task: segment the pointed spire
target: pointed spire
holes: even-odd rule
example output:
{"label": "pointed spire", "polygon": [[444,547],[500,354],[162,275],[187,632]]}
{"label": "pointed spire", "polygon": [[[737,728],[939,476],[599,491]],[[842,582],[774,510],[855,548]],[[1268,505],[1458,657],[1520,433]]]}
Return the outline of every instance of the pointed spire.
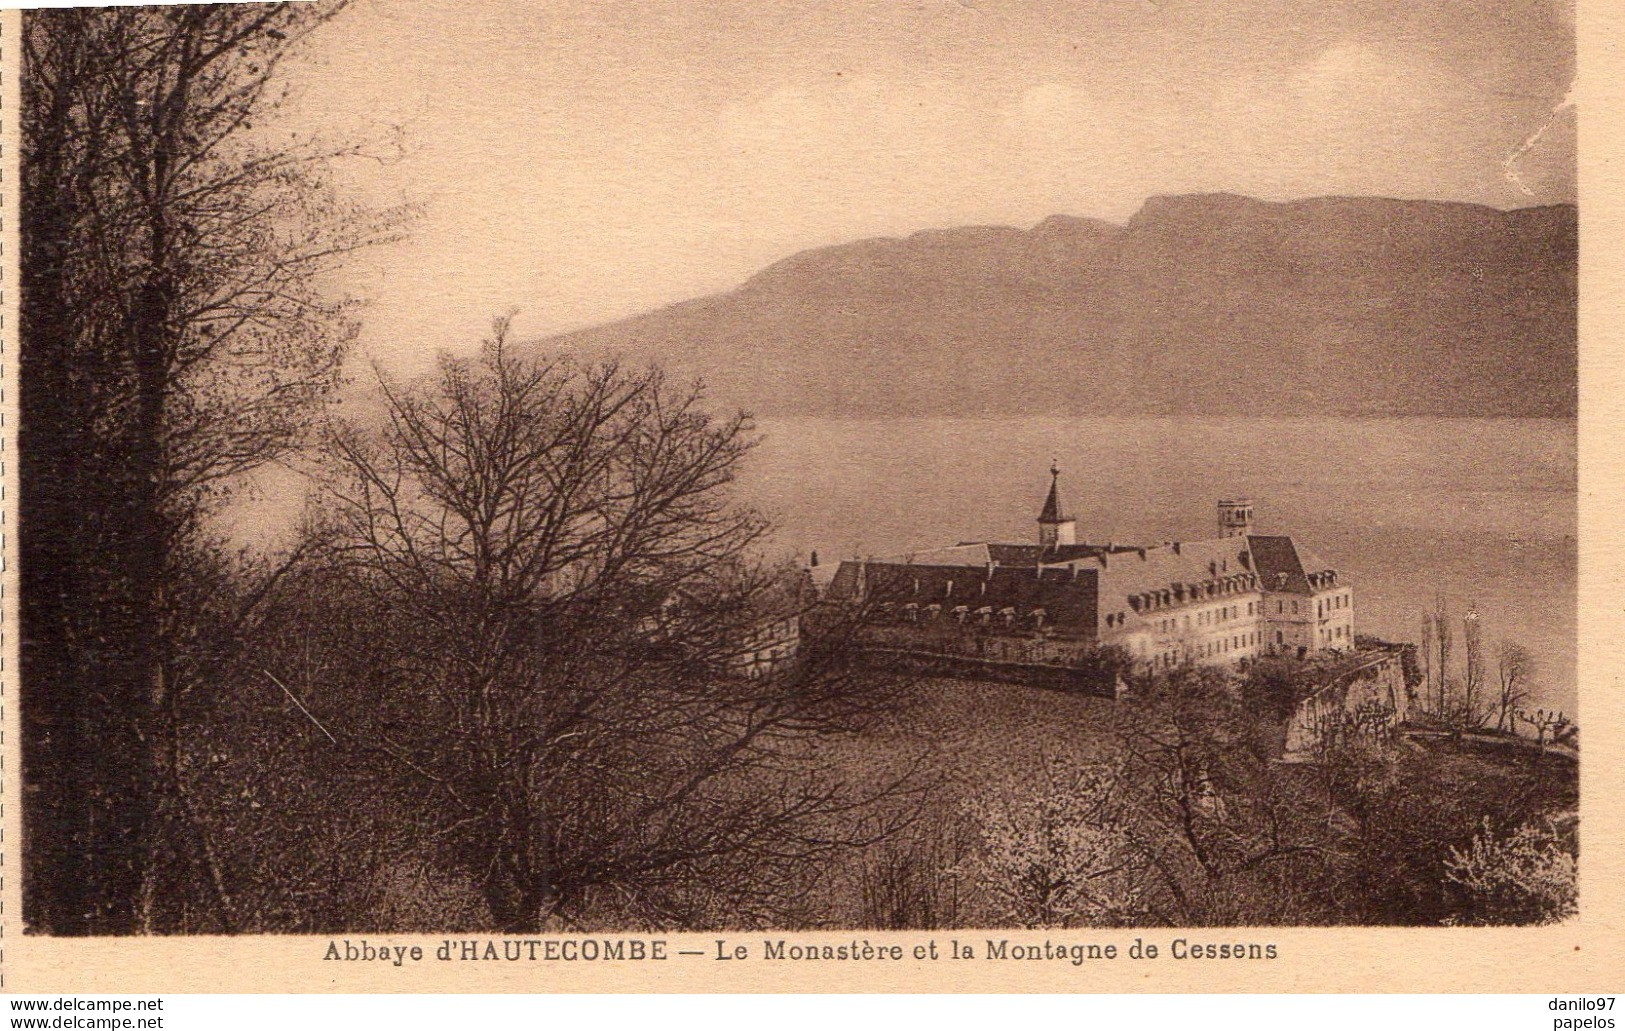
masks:
{"label": "pointed spire", "polygon": [[1058,490],[1058,481],[1059,471],[1058,466],[1053,460],[1050,470],[1052,477],[1052,483],[1044,506],[1038,519],[1039,523],[1060,523],[1066,518],[1062,513]]}

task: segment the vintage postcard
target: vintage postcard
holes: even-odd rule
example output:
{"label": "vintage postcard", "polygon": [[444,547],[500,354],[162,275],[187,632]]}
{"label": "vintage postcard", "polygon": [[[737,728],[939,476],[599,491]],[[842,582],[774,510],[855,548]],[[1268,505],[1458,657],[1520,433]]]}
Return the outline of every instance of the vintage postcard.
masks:
{"label": "vintage postcard", "polygon": [[1618,472],[1618,203],[1605,171],[1608,13],[1553,0],[1473,5],[1259,2],[319,0],[310,3],[87,7],[4,12],[4,901],[0,975],[8,991],[1604,991],[1621,970]]}

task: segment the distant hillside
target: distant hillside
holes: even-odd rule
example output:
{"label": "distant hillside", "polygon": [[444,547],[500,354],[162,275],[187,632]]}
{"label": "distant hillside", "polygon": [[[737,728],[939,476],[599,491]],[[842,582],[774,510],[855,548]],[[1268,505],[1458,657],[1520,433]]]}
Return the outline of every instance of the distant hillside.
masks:
{"label": "distant hillside", "polygon": [[1576,412],[1577,212],[1571,205],[1505,211],[1463,204],[1344,197],[1273,204],[1231,195],[1154,197],[1124,226],[1056,215],[1029,229],[977,227],[925,232],[903,239],[876,239],[804,252],[774,264],[736,290],[541,342],[544,347],[658,359],[679,375],[704,377],[717,400],[765,415],[883,416],[980,416],[1160,413],[1247,414],[1567,415]]}

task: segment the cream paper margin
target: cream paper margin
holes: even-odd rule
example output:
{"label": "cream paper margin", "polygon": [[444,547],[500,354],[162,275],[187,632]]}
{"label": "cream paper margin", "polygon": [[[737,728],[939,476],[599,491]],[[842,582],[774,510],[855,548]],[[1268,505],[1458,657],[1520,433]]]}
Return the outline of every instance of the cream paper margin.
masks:
{"label": "cream paper margin", "polygon": [[[716,961],[718,935],[668,935],[669,950],[699,949],[707,955],[654,962],[436,962],[437,936],[372,936],[369,943],[424,947],[425,961],[402,965],[323,961],[330,938],[262,936],[123,939],[55,939],[22,934],[19,727],[17,696],[16,454],[18,133],[18,10],[0,11],[0,435],[4,574],[0,582],[3,817],[0,821],[0,989],[9,992],[819,992],[996,992],[1029,991],[1144,992],[1608,992],[1625,986],[1625,706],[1619,672],[1625,653],[1625,513],[1618,504],[1625,463],[1625,212],[1620,183],[1625,134],[1621,81],[1625,9],[1611,0],[1586,0],[1579,12],[1579,162],[1580,190],[1579,653],[1580,706],[1585,733],[1581,780],[1580,917],[1566,925],[1545,928],[1265,929],[1099,931],[728,934],[727,942],[749,946],[751,960]],[[761,959],[764,938],[806,944],[858,941],[914,947],[934,940],[944,953],[950,939],[976,943],[978,959],[874,963]],[[1138,937],[1164,948],[1156,961],[1028,962],[980,958],[988,937],[1023,943],[1113,943],[1123,952]],[[1275,961],[1180,961],[1168,957],[1167,946],[1178,937],[1207,942],[1269,942],[1279,950]]]}

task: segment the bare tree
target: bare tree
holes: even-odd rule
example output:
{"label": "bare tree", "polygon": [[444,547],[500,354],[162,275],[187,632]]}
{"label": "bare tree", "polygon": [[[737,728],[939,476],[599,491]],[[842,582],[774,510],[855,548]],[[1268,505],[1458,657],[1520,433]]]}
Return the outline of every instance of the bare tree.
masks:
{"label": "bare tree", "polygon": [[1517,714],[1529,699],[1529,690],[1536,672],[1536,665],[1533,656],[1525,646],[1509,640],[1503,640],[1499,645],[1497,657],[1498,693],[1495,704],[1497,716],[1496,729],[1501,732],[1514,731]]}
{"label": "bare tree", "polygon": [[413,388],[383,382],[388,422],[380,434],[342,429],[331,440],[334,561],[410,628],[410,639],[378,642],[392,687],[368,709],[344,714],[353,739],[383,751],[375,757],[420,777],[444,858],[477,886],[497,927],[517,931],[591,923],[715,926],[790,921],[824,854],[882,839],[910,819],[901,775],[859,785],[823,773],[805,759],[807,735],[846,728],[885,702],[882,693],[804,644],[799,668],[746,676],[764,624],[782,625],[799,617],[797,585],[752,566],[751,555],[766,529],[759,516],[734,504],[728,488],[752,441],[745,416],[716,421],[702,410],[699,391],[672,392],[658,373],[521,358],[509,346],[501,319],[478,360],[443,359],[438,376]]}
{"label": "bare tree", "polygon": [[1558,710],[1551,710],[1541,707],[1532,711],[1519,710],[1515,715],[1518,721],[1527,725],[1535,732],[1540,750],[1544,753],[1548,743],[1565,744],[1578,736],[1578,729],[1566,714]]}
{"label": "bare tree", "polygon": [[869,851],[854,872],[850,893],[855,896],[856,916],[851,925],[884,930],[929,929],[968,926],[963,909],[967,899],[975,895],[975,886],[968,884],[966,862],[974,833],[968,821],[950,816],[925,820]]}
{"label": "bare tree", "polygon": [[1488,674],[1484,652],[1480,619],[1476,607],[1471,607],[1463,618],[1464,675],[1458,713],[1455,722],[1464,729],[1479,729],[1490,712],[1484,696]]}
{"label": "bare tree", "polygon": [[1314,881],[1325,860],[1325,820],[1315,815],[1312,803],[1285,780],[1274,777],[1254,741],[1254,722],[1221,670],[1188,665],[1159,675],[1124,703],[1118,722],[1117,744],[1127,813],[1133,816],[1123,830],[1142,861],[1140,877],[1158,887],[1145,895],[1157,921],[1172,924],[1300,920],[1312,904],[1301,889]]}
{"label": "bare tree", "polygon": [[174,599],[204,515],[224,497],[233,478],[289,451],[304,439],[317,404],[331,394],[354,326],[348,301],[325,298],[316,283],[345,253],[386,236],[388,223],[339,204],[323,177],[326,161],[347,148],[273,144],[252,130],[281,100],[273,82],[285,57],[341,5],[299,3],[30,11],[23,28],[22,417],[25,685],[49,685],[49,691],[29,689],[26,768],[31,791],[29,922],[63,934],[172,929],[175,892],[201,879],[185,815],[176,811],[177,721],[184,691],[175,657],[189,631]]}
{"label": "bare tree", "polygon": [[1421,623],[1420,654],[1422,669],[1422,689],[1424,701],[1433,687],[1434,620],[1432,614],[1424,612]]}
{"label": "bare tree", "polygon": [[1450,685],[1449,662],[1452,652],[1453,634],[1447,596],[1441,591],[1436,595],[1433,625],[1437,663],[1435,689],[1435,711],[1441,719],[1446,717],[1450,709]]}

